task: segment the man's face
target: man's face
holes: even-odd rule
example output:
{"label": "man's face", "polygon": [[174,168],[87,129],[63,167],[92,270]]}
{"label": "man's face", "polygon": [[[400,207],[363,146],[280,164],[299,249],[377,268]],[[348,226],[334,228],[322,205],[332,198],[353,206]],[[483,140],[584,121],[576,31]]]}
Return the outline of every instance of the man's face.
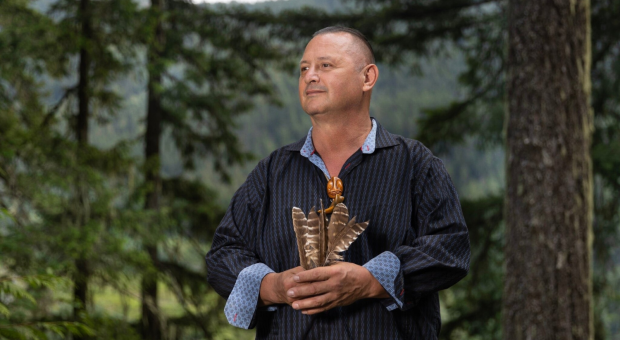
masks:
{"label": "man's face", "polygon": [[362,101],[364,78],[363,73],[358,69],[361,62],[359,52],[353,45],[353,37],[346,33],[326,33],[313,38],[307,45],[300,64],[299,95],[302,108],[310,115],[337,113],[358,108]]}

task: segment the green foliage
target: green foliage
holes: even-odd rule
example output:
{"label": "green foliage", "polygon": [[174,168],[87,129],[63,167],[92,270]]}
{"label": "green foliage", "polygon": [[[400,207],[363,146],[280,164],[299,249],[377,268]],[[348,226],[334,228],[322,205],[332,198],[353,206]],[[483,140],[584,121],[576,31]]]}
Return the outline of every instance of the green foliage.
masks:
{"label": "green foliage", "polygon": [[446,309],[445,314],[447,314],[442,326],[440,339],[484,339],[488,338],[497,339],[501,338],[501,304],[501,298],[503,287],[503,193],[473,200],[461,200],[464,215],[468,225],[472,250],[470,273],[464,280],[449,290],[442,292],[442,301]]}
{"label": "green foliage", "polygon": [[[270,37],[264,23],[259,20],[241,20],[235,11],[216,10],[209,6],[199,6],[180,1],[167,1],[165,12],[157,13],[152,10],[144,10],[148,21],[142,26],[143,42],[153,50],[147,66],[152,78],[161,75],[162,80],[152,91],[162,99],[162,123],[164,131],[169,132],[175,147],[180,153],[185,168],[191,170],[195,168],[195,159],[207,157],[211,158],[216,171],[228,180],[228,167],[249,160],[251,155],[243,151],[235,133],[237,118],[254,106],[254,97],[261,97],[272,104],[278,104],[269,75],[266,71],[267,66],[280,64],[289,52],[285,45],[273,41]],[[156,22],[161,22],[163,33],[163,43],[155,42]]]}
{"label": "green foliage", "polygon": [[46,275],[39,275],[37,276],[26,276],[22,277],[12,276],[0,276],[0,339],[15,340],[29,339],[40,340],[54,339],[57,336],[64,339],[68,334],[94,336],[94,330],[81,322],[62,321],[29,321],[24,313],[28,311],[28,308],[24,309],[24,305],[28,306],[36,305],[35,297],[27,290],[45,288],[54,289],[67,283],[65,281],[54,276]]}
{"label": "green foliage", "polygon": [[79,66],[74,61],[76,57],[82,58],[81,51],[87,52],[90,67],[86,70],[89,88],[85,89],[92,110],[88,113],[94,121],[104,124],[110,120],[120,108],[122,97],[110,88],[111,83],[130,69],[133,63],[136,51],[133,45],[136,33],[136,3],[130,0],[88,1],[88,5],[83,10],[80,0],[58,0],[50,4],[48,15],[55,19],[54,26],[56,33],[56,50],[49,55],[53,62],[52,67],[59,69],[59,73],[50,73],[62,87],[62,92],[54,96],[57,100],[49,115],[65,115],[69,129],[73,127],[79,99]]}

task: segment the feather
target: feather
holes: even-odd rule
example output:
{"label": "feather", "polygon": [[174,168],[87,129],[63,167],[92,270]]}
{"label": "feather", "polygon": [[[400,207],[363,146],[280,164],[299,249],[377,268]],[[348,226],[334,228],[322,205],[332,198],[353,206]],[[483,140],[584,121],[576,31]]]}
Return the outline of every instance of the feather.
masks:
{"label": "feather", "polygon": [[326,219],[322,200],[320,200],[320,204],[321,208],[319,223],[319,256],[317,264],[320,266],[325,262],[326,258],[327,246],[328,246],[327,241],[328,241],[326,225]]}
{"label": "feather", "polygon": [[304,248],[306,252],[307,262],[308,269],[319,267],[322,262],[318,261],[321,257],[320,252],[320,231],[322,228],[323,223],[320,223],[319,217],[316,212],[314,206],[309,213],[308,218],[308,224],[306,240]]}
{"label": "feather", "polygon": [[292,213],[293,223],[297,241],[298,250],[300,261],[300,265],[305,269],[310,269],[306,267],[308,266],[305,248],[306,241],[306,237],[308,226],[308,222],[305,215],[301,209],[293,206]]}
{"label": "feather", "polygon": [[[347,207],[344,204],[340,203],[335,206],[331,217],[328,228],[328,248],[331,248],[332,243],[336,236],[341,230],[347,226],[349,216]],[[351,220],[355,223],[355,217]]]}
{"label": "feather", "polygon": [[361,223],[354,223],[354,218],[339,232],[335,236],[331,241],[330,244],[324,265],[325,266],[335,263],[337,261],[342,261],[343,257],[341,253],[347,250],[350,246],[367,227],[369,223],[368,221]]}

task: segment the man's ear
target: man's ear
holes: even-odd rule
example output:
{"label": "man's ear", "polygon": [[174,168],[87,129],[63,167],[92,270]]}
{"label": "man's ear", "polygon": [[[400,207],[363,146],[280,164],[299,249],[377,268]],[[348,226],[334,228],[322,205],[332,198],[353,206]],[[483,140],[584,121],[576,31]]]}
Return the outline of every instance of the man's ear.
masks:
{"label": "man's ear", "polygon": [[364,76],[364,81],[363,90],[364,92],[372,90],[379,76],[379,72],[378,67],[374,64],[368,64],[370,65],[366,65],[362,71]]}

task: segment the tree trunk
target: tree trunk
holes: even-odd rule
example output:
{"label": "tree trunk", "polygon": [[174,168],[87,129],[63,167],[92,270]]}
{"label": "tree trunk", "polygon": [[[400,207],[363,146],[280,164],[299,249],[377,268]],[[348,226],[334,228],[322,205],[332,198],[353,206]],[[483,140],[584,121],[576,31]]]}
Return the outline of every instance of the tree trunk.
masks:
{"label": "tree trunk", "polygon": [[[79,76],[77,92],[78,98],[78,112],[75,124],[75,133],[78,144],[78,155],[81,156],[83,148],[88,145],[88,128],[90,96],[89,91],[89,73],[91,61],[90,51],[83,41],[79,53]],[[84,252],[80,252],[75,262],[74,287],[74,318],[78,320],[82,319],[80,314],[86,311],[88,295],[88,282],[90,274],[89,265]],[[76,222],[79,228],[87,224],[88,218],[88,208],[89,204],[87,195],[84,189],[85,181],[81,178],[77,178],[76,190],[80,208],[76,218]],[[81,36],[87,45],[92,40],[92,31],[90,19],[90,0],[80,0]],[[86,339],[86,337],[76,335],[73,339],[78,340]]]}
{"label": "tree trunk", "polygon": [[592,175],[590,151],[592,127],[592,113],[589,106],[590,84],[590,0],[554,1],[526,0],[511,0],[509,7],[509,35],[507,88],[508,110],[506,133],[507,142],[506,238],[506,270],[503,304],[503,333],[505,339],[593,339],[591,268],[592,220]]}
{"label": "tree trunk", "polygon": [[[149,189],[146,196],[145,209],[150,210],[158,210],[161,191],[160,160],[160,149],[162,113],[160,91],[162,78],[160,69],[161,49],[164,43],[164,34],[161,19],[161,12],[163,8],[163,0],[151,0],[151,7],[158,17],[155,32],[155,38],[147,53],[147,66],[149,74],[147,112],[145,142],[145,178],[146,184]],[[162,326],[158,310],[157,272],[147,271],[143,276],[141,286],[142,307],[141,328],[142,338],[148,340],[162,340]],[[147,241],[144,248],[149,255],[156,269],[158,260],[157,251],[157,245]]]}
{"label": "tree trunk", "polygon": [[[90,52],[83,42],[80,48],[79,75],[79,81],[77,90],[78,96],[78,113],[76,121],[76,137],[80,146],[88,144],[88,133],[89,103],[90,99],[89,92],[89,72],[91,60]],[[90,0],[80,0],[81,34],[86,44],[90,43],[90,39],[92,38],[92,29],[90,26]]]}

